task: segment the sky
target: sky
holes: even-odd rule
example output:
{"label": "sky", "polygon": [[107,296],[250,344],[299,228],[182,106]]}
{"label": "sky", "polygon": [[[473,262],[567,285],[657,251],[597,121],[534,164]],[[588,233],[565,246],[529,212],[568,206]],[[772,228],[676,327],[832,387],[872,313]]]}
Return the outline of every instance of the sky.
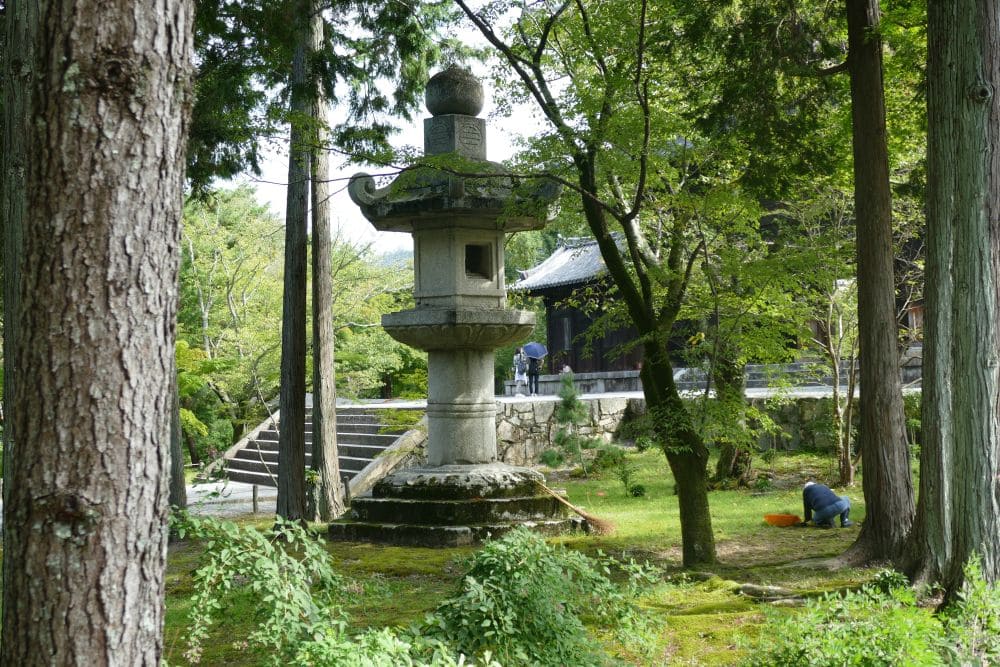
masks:
{"label": "sky", "polygon": [[[377,253],[389,253],[401,250],[412,250],[412,238],[409,234],[396,232],[380,232],[374,229],[351,200],[346,190],[348,179],[354,174],[364,171],[375,174],[380,168],[367,169],[357,165],[344,165],[334,154],[331,158],[331,170],[335,181],[332,208],[334,225],[339,226],[344,237],[356,243],[365,244],[371,243]],[[515,138],[526,128],[530,131],[538,126],[528,107],[516,110],[514,116],[503,118],[490,118],[494,109],[491,92],[484,82],[485,104],[480,116],[487,120],[487,155],[489,160],[500,162],[513,155]],[[254,187],[259,201],[266,204],[279,218],[284,219],[288,162],[287,149],[279,147],[266,151],[260,177],[249,175],[235,179],[236,183],[247,183]],[[393,140],[395,146],[415,146],[423,150],[423,118],[431,115],[423,108],[421,113],[412,124],[405,126]]]}

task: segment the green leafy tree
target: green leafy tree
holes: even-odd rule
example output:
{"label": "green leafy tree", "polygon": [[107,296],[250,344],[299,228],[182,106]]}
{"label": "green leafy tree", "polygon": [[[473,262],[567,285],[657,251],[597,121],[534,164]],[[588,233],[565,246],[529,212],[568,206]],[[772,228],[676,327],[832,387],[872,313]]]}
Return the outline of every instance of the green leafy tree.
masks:
{"label": "green leafy tree", "polygon": [[[265,412],[267,403],[276,396],[278,383],[278,341],[280,304],[282,240],[280,222],[254,199],[252,189],[241,187],[234,190],[217,191],[209,200],[191,200],[186,204],[182,232],[181,298],[178,319],[178,337],[192,350],[200,350],[202,358],[192,365],[185,362],[183,349],[178,348],[180,370],[187,378],[199,378],[197,391],[186,390],[188,379],[181,383],[182,407],[202,415],[215,415],[207,421],[224,418],[230,422],[233,436],[238,440],[247,426],[260,420]],[[189,430],[184,431],[190,448]]]}
{"label": "green leafy tree", "polygon": [[[496,81],[514,99],[530,98],[547,123],[547,129],[533,141],[518,163],[526,168],[538,169],[565,185],[563,211],[578,211],[599,246],[618,299],[639,334],[644,357],[641,378],[653,425],[678,485],[684,565],[714,562],[715,552],[707,494],[707,448],[676,388],[669,348],[692,275],[702,253],[695,225],[710,194],[728,189],[736,176],[731,163],[713,151],[712,141],[676,110],[685,106],[692,90],[684,78],[685,66],[704,55],[696,44],[683,37],[686,28],[706,18],[697,6],[666,3],[602,4],[543,2],[524,7],[510,3],[493,3],[478,11],[462,0],[455,0],[500,56],[503,68]],[[512,27],[505,32],[498,26],[500,16],[512,17]]]}
{"label": "green leafy tree", "polygon": [[[862,386],[860,449],[866,454],[866,474],[863,481],[869,516],[848,556],[858,560],[890,558],[900,550],[913,512],[913,492],[909,472],[900,381],[892,240],[893,231],[890,173],[906,181],[922,157],[917,139],[922,133],[921,115],[912,96],[921,78],[915,42],[920,35],[919,9],[907,2],[886,2],[890,9],[888,33],[899,54],[890,67],[897,84],[887,90],[883,82],[884,50],[878,0],[851,0],[844,5],[819,2],[793,3],[720,3],[722,20],[733,28],[705,35],[720,42],[724,56],[699,79],[719,93],[714,113],[707,115],[709,129],[735,129],[734,146],[747,136],[754,161],[743,181],[765,198],[792,197],[802,190],[803,178],[854,189],[857,233],[860,350],[866,361],[861,367]],[[844,152],[852,146],[853,159]]]}
{"label": "green leafy tree", "polygon": [[[819,356],[818,371],[832,379],[832,428],[837,454],[840,485],[854,484],[855,460],[853,441],[853,401],[857,382],[856,366],[859,348],[857,285],[854,279],[856,262],[853,208],[847,194],[835,191],[816,193],[812,200],[788,206],[786,210],[791,221],[781,241],[787,245],[777,252],[779,260],[801,278],[789,292],[805,306],[801,318],[812,322],[806,353]],[[844,365],[848,374],[844,378]]]}

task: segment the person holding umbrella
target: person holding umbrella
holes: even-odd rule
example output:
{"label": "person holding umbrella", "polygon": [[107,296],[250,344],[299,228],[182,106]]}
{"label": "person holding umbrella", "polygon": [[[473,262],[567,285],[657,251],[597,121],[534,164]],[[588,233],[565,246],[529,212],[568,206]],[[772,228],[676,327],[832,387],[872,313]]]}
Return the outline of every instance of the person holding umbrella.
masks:
{"label": "person holding umbrella", "polygon": [[541,360],[547,353],[547,348],[543,344],[536,342],[529,342],[523,348],[523,352],[528,358],[528,366],[527,373],[529,394],[533,396],[538,394],[539,390],[539,377]]}
{"label": "person holding umbrella", "polygon": [[529,365],[529,360],[523,349],[519,347],[516,352],[513,358],[514,382],[514,391],[515,395],[522,395],[518,389],[522,384],[527,385],[527,373]]}

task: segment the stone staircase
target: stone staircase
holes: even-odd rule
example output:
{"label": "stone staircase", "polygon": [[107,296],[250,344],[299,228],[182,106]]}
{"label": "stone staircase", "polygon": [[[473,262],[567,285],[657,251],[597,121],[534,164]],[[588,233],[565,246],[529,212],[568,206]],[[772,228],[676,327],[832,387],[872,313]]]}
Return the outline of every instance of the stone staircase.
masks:
{"label": "stone staircase", "polygon": [[[365,407],[337,407],[337,431],[339,467],[343,477],[352,478],[398,439],[404,430],[390,430],[380,422],[378,409]],[[278,469],[278,432],[268,420],[245,440],[242,447],[227,452],[225,466],[226,477],[233,481],[275,487]],[[307,408],[305,429],[306,445],[306,466],[311,464],[312,426],[312,410]]]}

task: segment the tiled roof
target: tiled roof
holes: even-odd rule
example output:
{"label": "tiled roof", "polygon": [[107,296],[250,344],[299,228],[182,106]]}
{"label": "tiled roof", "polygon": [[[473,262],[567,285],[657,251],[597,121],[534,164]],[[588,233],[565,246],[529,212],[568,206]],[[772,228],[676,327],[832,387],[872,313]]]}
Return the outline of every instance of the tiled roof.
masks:
{"label": "tiled roof", "polygon": [[519,271],[521,278],[510,286],[511,291],[531,291],[566,285],[584,284],[606,273],[605,263],[595,240],[583,238],[564,239],[554,252],[540,264],[530,269]]}

